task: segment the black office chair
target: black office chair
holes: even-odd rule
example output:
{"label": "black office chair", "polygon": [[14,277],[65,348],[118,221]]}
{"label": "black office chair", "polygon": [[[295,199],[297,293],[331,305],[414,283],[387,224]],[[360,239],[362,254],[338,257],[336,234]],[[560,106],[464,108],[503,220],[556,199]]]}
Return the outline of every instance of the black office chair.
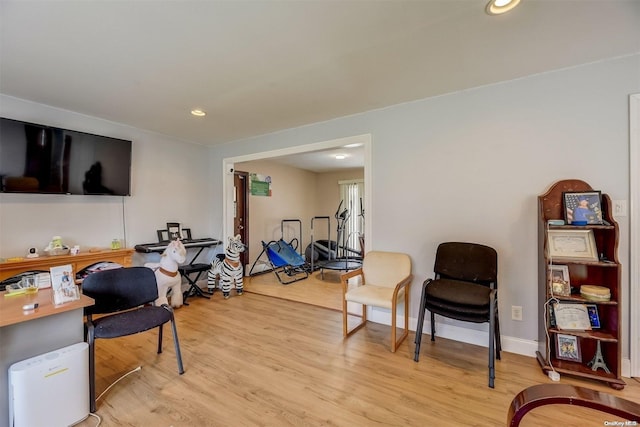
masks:
{"label": "black office chair", "polygon": [[[82,284],[83,293],[95,300],[95,305],[84,308],[87,342],[89,346],[90,404],[92,413],[96,411],[95,379],[95,340],[99,338],[116,338],[146,331],[158,327],[158,344],[157,353],[162,353],[163,324],[171,322],[179,375],[184,373],[179,343],[173,311],[168,305],[156,306],[151,305],[158,297],[158,292],[156,280],[153,270],[145,267],[129,267],[102,271],[91,274],[85,278]],[[96,314],[107,314],[98,318],[92,318]]]}
{"label": "black office chair", "polygon": [[456,242],[449,242],[438,245],[434,269],[435,278],[426,280],[423,284],[423,288],[415,340],[415,351],[414,360],[418,363],[425,310],[429,310],[431,314],[431,340],[435,342],[435,314],[463,321],[478,323],[489,322],[489,387],[494,388],[495,370],[495,358],[500,359],[501,348],[497,296],[497,253],[493,248],[480,244]]}

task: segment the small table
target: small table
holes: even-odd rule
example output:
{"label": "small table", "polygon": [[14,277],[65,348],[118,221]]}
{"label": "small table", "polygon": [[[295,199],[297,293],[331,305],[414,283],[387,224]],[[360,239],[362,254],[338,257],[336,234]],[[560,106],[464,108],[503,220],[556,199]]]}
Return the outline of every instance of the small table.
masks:
{"label": "small table", "polygon": [[[184,293],[183,304],[188,305],[187,300],[190,295],[198,296],[209,299],[210,297],[196,284],[203,272],[210,270],[211,265],[206,263],[195,263],[195,261],[205,248],[216,246],[222,243],[220,240],[209,238],[204,238],[200,239],[189,239],[181,240],[186,249],[197,248],[198,250],[189,263],[181,265],[177,268],[183,278],[185,278],[191,287]],[[136,251],[143,253],[162,253],[166,249],[170,242],[164,240],[163,242],[135,245]],[[192,274],[198,274],[194,277],[191,277]]]}

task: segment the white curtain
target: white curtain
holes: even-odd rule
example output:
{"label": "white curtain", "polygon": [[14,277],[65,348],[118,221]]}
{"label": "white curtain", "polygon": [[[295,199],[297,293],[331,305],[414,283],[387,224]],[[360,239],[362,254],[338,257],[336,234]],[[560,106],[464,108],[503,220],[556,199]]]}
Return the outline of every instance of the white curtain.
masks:
{"label": "white curtain", "polygon": [[[344,181],[339,181],[340,195],[342,202],[341,212],[346,208],[349,214],[347,220],[344,225],[343,237],[347,247],[357,252],[361,251],[360,242],[360,237],[364,235],[364,180],[346,180]],[[338,256],[357,256],[357,253],[343,250]],[[342,246],[343,240],[337,243]]]}

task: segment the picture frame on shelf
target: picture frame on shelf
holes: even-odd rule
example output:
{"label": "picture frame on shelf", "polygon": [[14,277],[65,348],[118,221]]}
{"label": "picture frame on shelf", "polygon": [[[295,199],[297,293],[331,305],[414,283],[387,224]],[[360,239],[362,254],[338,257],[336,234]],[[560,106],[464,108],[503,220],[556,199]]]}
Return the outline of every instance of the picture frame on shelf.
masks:
{"label": "picture frame on shelf", "polygon": [[182,228],[182,240],[186,240],[188,241],[192,240],[191,229],[189,228]]}
{"label": "picture frame on shelf", "polygon": [[570,303],[555,303],[553,306],[555,321],[559,330],[587,331],[592,329],[591,326],[590,319],[587,307],[585,304]]}
{"label": "picture frame on shelf", "polygon": [[168,222],[167,225],[168,237],[170,241],[178,239],[182,239],[182,231],[180,223],[172,222]]}
{"label": "picture frame on shelf", "polygon": [[556,357],[561,360],[564,360],[576,362],[582,362],[582,358],[579,343],[578,337],[573,335],[557,334],[556,337]]}
{"label": "picture frame on shelf", "polygon": [[562,265],[550,265],[548,268],[548,275],[549,289],[550,293],[554,296],[571,296],[570,278],[569,273],[568,266]]}
{"label": "picture frame on shelf", "polygon": [[562,229],[558,230],[547,230],[548,242],[548,256],[553,260],[589,261],[598,262],[598,256],[594,233],[593,230],[587,229],[573,230]]}
{"label": "picture frame on shelf", "polygon": [[566,223],[574,225],[603,224],[602,210],[601,205],[601,191],[587,191],[585,192],[563,192],[563,198],[564,214]]}
{"label": "picture frame on shelf", "polygon": [[587,310],[589,317],[589,319],[592,329],[597,329],[601,328],[601,326],[598,312],[598,308],[596,304],[586,304]]}

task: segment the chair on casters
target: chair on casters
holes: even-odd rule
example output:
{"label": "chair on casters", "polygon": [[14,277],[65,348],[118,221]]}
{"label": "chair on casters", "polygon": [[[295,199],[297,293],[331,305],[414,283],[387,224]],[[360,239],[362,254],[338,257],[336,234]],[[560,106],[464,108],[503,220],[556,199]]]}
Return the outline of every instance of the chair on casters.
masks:
{"label": "chair on casters", "polygon": [[431,316],[431,340],[435,342],[435,314],[462,321],[478,323],[489,322],[489,387],[494,388],[495,370],[495,358],[500,359],[501,348],[497,296],[497,253],[493,248],[480,244],[456,242],[448,242],[438,245],[434,269],[435,278],[426,280],[423,285],[418,322],[416,331],[414,360],[418,363],[425,311],[429,309]]}
{"label": "chair on casters", "polygon": [[[158,297],[158,290],[154,271],[145,267],[130,267],[102,271],[91,274],[85,278],[82,284],[83,293],[95,300],[95,304],[84,309],[86,317],[86,337],[89,349],[90,412],[96,412],[95,375],[95,340],[99,338],[116,338],[146,331],[158,327],[158,343],[157,354],[162,352],[163,325],[171,321],[175,350],[178,366],[178,373],[183,375],[184,371],[173,311],[168,305],[158,306],[148,305],[153,303]],[[94,314],[106,314],[100,318],[93,318]]]}
{"label": "chair on casters", "polygon": [[[343,334],[346,338],[365,325],[367,320],[367,305],[391,309],[391,352],[395,352],[398,347],[408,335],[408,328],[409,290],[412,279],[411,268],[411,260],[407,254],[391,252],[371,251],[363,258],[362,267],[340,275],[343,293]],[[357,325],[350,330],[348,328],[348,315],[353,314],[348,312],[347,306],[349,302],[361,304],[362,308],[361,314],[354,314],[362,319]],[[404,300],[404,328],[400,338],[396,340],[397,305],[400,300]],[[350,287],[348,281],[352,278],[360,276],[360,282],[354,287]]]}

